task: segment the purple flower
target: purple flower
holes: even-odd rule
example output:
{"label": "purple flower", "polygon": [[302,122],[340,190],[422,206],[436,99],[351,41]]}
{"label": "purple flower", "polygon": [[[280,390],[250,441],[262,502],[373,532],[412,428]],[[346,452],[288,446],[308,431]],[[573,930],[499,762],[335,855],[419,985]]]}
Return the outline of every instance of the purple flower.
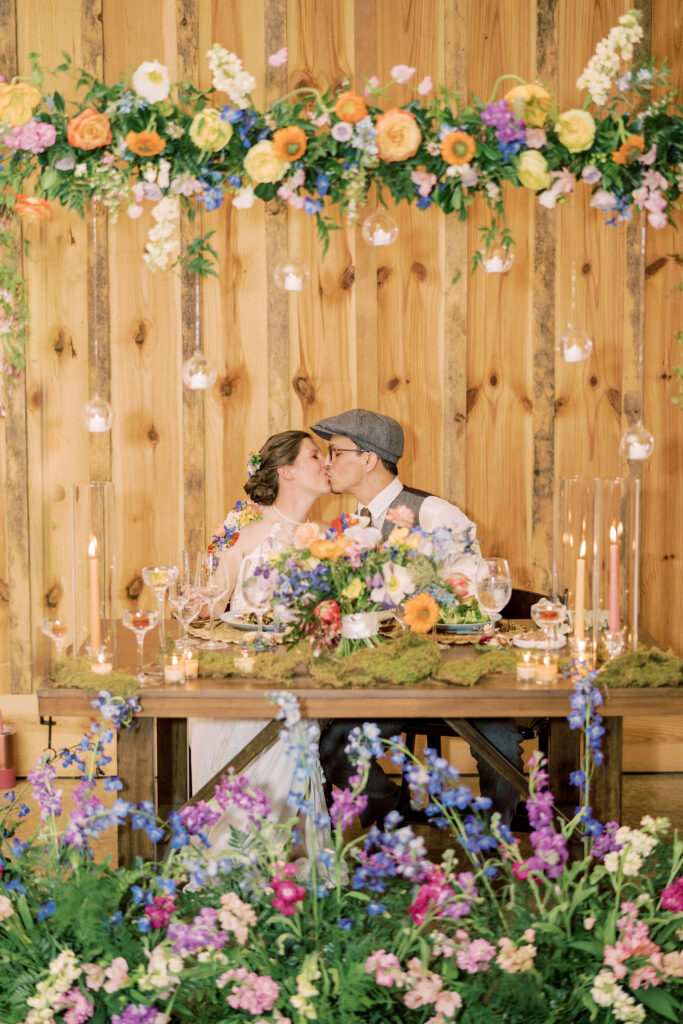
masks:
{"label": "purple flower", "polygon": [[368,799],[367,795],[357,794],[348,789],[334,789],[332,796],[332,805],[330,809],[330,817],[335,828],[340,827],[343,831],[350,826],[356,816],[360,815],[366,808]]}
{"label": "purple flower", "polygon": [[111,1018],[112,1024],[154,1024],[158,1014],[156,1007],[152,1006],[145,1007],[130,1002],[120,1014],[113,1014]]}

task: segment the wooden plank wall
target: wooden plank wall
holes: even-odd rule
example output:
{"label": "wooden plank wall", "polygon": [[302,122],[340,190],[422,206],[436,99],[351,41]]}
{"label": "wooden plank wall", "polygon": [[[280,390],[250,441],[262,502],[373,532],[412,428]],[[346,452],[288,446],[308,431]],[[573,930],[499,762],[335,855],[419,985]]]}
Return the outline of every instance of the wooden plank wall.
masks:
{"label": "wooden plank wall", "polygon": [[[509,556],[516,586],[546,589],[551,561],[553,478],[580,473],[607,477],[629,472],[617,449],[627,414],[639,412],[656,437],[655,455],[643,469],[643,624],[665,644],[683,652],[682,462],[683,414],[670,403],[672,366],[680,356],[674,333],[681,323],[680,266],[671,255],[679,248],[674,231],[648,231],[644,297],[640,278],[640,224],[608,229],[580,189],[568,205],[548,213],[521,189],[508,197],[509,220],[517,242],[515,266],[507,276],[469,274],[468,263],[488,214],[480,202],[465,225],[434,210],[398,209],[399,242],[385,251],[368,248],[355,227],[334,232],[324,260],[312,219],[272,204],[234,212],[230,206],[198,218],[199,230],[212,230],[220,258],[217,278],[201,282],[201,343],[219,371],[218,384],[204,395],[182,389],[180,366],[194,344],[194,282],[170,273],[148,273],[140,260],[150,217],[93,225],[61,210],[50,225],[27,228],[33,254],[26,265],[32,322],[26,379],[4,400],[10,415],[0,421],[3,538],[0,542],[0,691],[30,692],[34,633],[45,614],[68,614],[70,596],[69,497],[72,482],[112,478],[116,490],[119,610],[154,599],[139,586],[142,566],[203,542],[241,492],[246,454],[277,428],[304,426],[347,407],[365,405],[398,417],[407,429],[402,478],[454,500],[477,522],[485,551]],[[113,82],[119,72],[153,57],[207,87],[206,52],[215,40],[241,55],[259,83],[255,101],[265,100],[267,55],[287,44],[288,67],[268,72],[267,97],[308,82],[323,87],[349,80],[358,88],[374,72],[383,80],[398,62],[486,98],[500,73],[542,78],[557,95],[560,108],[581,104],[574,83],[598,42],[625,10],[622,0],[327,0],[156,0],[1,0],[3,70],[29,74],[29,51],[39,51],[48,68],[67,50],[82,64]],[[649,49],[672,60],[681,83],[681,7],[675,0],[642,0]],[[555,338],[568,319],[572,262],[577,268],[577,321],[595,338],[595,353],[587,363],[564,365],[554,355]],[[300,251],[311,266],[311,286],[298,296],[277,291],[271,272],[286,251]],[[81,424],[81,405],[96,388],[114,404],[112,435],[87,435]],[[639,316],[644,298],[645,353],[638,362]],[[326,518],[350,503],[334,497],[320,508]],[[404,101],[410,92],[396,86],[386,104]],[[198,228],[183,224],[184,245]]]}

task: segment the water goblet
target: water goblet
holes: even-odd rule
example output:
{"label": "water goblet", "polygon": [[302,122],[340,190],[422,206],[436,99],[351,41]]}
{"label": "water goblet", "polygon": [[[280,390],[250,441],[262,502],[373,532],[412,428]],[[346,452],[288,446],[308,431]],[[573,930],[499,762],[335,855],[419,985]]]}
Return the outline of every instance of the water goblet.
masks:
{"label": "water goblet", "polygon": [[488,612],[491,617],[493,632],[496,628],[492,618],[494,614],[500,612],[510,599],[512,588],[508,562],[504,557],[481,558],[477,568],[475,580],[476,595],[480,605]]}
{"label": "water goblet", "polygon": [[263,616],[270,606],[278,576],[277,569],[267,560],[256,557],[245,559],[241,583],[241,589],[245,604],[256,614],[258,625],[257,638],[254,645],[255,649],[260,650],[269,649],[263,638]]}
{"label": "water goblet", "polygon": [[59,618],[55,619],[45,618],[42,623],[41,632],[55,643],[55,647],[58,659],[62,655],[69,641],[65,624]]}
{"label": "water goblet", "polygon": [[178,581],[178,568],[174,566],[149,566],[143,568],[142,572],[144,583],[154,589],[156,595],[158,607],[158,616],[160,651],[160,655],[164,655],[165,643],[164,608],[166,591],[170,583]]}
{"label": "water goblet", "polygon": [[200,613],[203,602],[195,587],[188,582],[177,581],[169,584],[168,593],[169,606],[172,614],[177,620],[182,633],[175,642],[178,648],[187,649],[192,648],[195,644],[188,632],[190,624]]}
{"label": "water goblet", "polygon": [[543,598],[531,606],[530,611],[531,616],[537,627],[543,631],[545,638],[545,652],[548,656],[552,650],[558,646],[558,639],[557,630],[566,617],[566,606],[560,602],[553,602],[546,598]]}
{"label": "water goblet", "polygon": [[207,553],[200,553],[197,558],[197,569],[195,587],[195,593],[202,601],[208,605],[209,611],[210,630],[209,639],[198,644],[203,650],[219,650],[224,649],[228,646],[226,642],[213,639],[216,606],[221,600],[225,603],[230,588],[227,574],[218,575],[215,571],[213,556]]}
{"label": "water goblet", "polygon": [[156,611],[139,609],[135,611],[128,610],[124,612],[122,621],[124,626],[129,629],[135,634],[137,646],[137,671],[136,676],[141,686],[159,685],[157,678],[144,673],[143,668],[143,646],[145,634],[156,625],[159,617]]}

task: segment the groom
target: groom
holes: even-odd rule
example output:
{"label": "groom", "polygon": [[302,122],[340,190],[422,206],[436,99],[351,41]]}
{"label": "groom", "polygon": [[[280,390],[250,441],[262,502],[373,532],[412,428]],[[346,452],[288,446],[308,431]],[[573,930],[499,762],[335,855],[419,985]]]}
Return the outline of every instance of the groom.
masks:
{"label": "groom", "polygon": [[[358,500],[358,513],[370,518],[371,525],[381,530],[385,540],[394,527],[386,517],[390,508],[406,506],[414,513],[416,523],[427,532],[445,526],[459,531],[475,526],[460,509],[441,498],[404,485],[399,479],[397,465],[404,451],[404,435],[401,425],[390,417],[363,409],[354,409],[317,422],[309,429],[329,443],[326,465],[332,491],[336,493],[350,493]],[[320,758],[328,783],[345,788],[353,771],[345,752],[348,732],[362,722],[351,720],[338,720],[329,724],[320,737]],[[397,807],[401,789],[373,761],[365,791],[369,803],[360,818],[364,827],[377,820],[381,824],[385,815]],[[518,799],[517,792],[481,757],[472,751],[477,763],[481,794],[492,799],[492,811],[499,811],[503,822],[510,825]],[[521,738],[514,721],[507,719],[477,719],[476,725],[480,732],[520,769],[522,765],[519,742]],[[406,725],[404,721],[383,719],[377,723],[384,738],[400,733]],[[472,578],[476,570],[476,561],[470,556],[463,556],[458,569]]]}

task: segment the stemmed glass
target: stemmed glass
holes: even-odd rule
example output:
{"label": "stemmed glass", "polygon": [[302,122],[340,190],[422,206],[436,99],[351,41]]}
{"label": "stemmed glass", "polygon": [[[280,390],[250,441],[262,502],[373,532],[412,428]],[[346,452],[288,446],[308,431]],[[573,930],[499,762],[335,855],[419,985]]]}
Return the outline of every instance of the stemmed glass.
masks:
{"label": "stemmed glass", "polygon": [[54,641],[58,659],[62,655],[69,641],[65,624],[58,618],[53,620],[46,617],[42,623],[41,632]]}
{"label": "stemmed glass", "polygon": [[491,618],[494,632],[496,627],[493,623],[493,614],[500,612],[510,599],[512,588],[508,563],[506,559],[497,557],[482,558],[478,565],[475,578],[476,596],[481,606],[488,612]]}
{"label": "stemmed glass", "polygon": [[144,583],[154,589],[157,597],[160,652],[162,658],[165,647],[164,607],[166,591],[170,583],[175,583],[178,578],[178,568],[174,566],[151,566],[143,568],[142,572]]}
{"label": "stemmed glass", "polygon": [[221,650],[228,646],[226,642],[213,639],[214,624],[216,607],[220,601],[225,602],[229,591],[229,579],[224,572],[220,577],[215,571],[213,555],[203,552],[198,555],[195,588],[196,594],[208,604],[210,616],[210,630],[209,639],[198,644],[203,650]]}
{"label": "stemmed glass", "polygon": [[141,610],[132,611],[128,610],[124,612],[122,621],[124,626],[134,632],[137,644],[137,672],[136,676],[141,685],[157,685],[157,679],[144,673],[143,668],[143,644],[145,634],[156,625],[159,618],[157,611]]}
{"label": "stemmed glass", "polygon": [[545,654],[550,654],[552,648],[557,647],[557,630],[566,617],[566,606],[560,602],[555,602],[543,598],[530,607],[530,613],[534,622],[543,632],[545,636]]}
{"label": "stemmed glass", "polygon": [[258,650],[268,649],[263,637],[263,616],[270,606],[278,576],[276,569],[269,561],[258,557],[245,559],[241,584],[241,589],[245,604],[255,613],[258,623],[258,632],[254,647]]}
{"label": "stemmed glass", "polygon": [[195,641],[189,636],[188,629],[193,620],[199,615],[202,605],[202,599],[195,587],[191,585],[189,581],[177,581],[169,584],[168,592],[169,606],[173,615],[178,621],[182,630],[182,635],[175,644],[185,650],[195,646]]}

